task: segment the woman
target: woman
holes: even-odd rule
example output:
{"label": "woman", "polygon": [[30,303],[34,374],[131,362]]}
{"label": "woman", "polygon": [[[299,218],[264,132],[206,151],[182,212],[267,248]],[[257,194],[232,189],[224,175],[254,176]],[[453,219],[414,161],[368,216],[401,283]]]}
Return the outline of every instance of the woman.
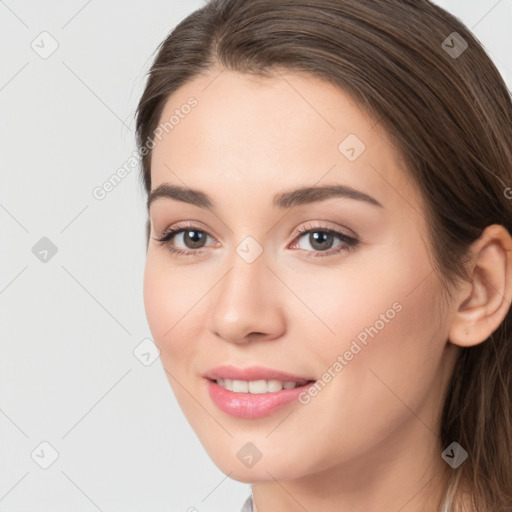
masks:
{"label": "woman", "polygon": [[148,195],[147,256],[144,283],[145,311],[167,375],[180,406],[214,463],[231,478],[253,485],[243,510],[272,511],[506,511],[512,508],[512,352],[510,303],[512,299],[512,101],[502,78],[478,41],[458,19],[426,0],[214,0],[184,19],[160,46],[137,110],[138,147],[142,158],[142,181]]}

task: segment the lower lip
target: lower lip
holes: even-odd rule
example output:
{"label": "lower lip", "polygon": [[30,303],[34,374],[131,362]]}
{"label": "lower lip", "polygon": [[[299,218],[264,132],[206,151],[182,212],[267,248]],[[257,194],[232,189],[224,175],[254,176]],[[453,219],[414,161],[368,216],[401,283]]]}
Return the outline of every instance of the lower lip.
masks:
{"label": "lower lip", "polygon": [[311,382],[305,385],[291,389],[284,389],[278,392],[257,394],[245,393],[236,393],[225,389],[219,385],[214,381],[207,379],[208,392],[213,402],[224,412],[238,418],[255,419],[265,417],[270,415],[291,402],[298,401],[298,396],[315,383]]}

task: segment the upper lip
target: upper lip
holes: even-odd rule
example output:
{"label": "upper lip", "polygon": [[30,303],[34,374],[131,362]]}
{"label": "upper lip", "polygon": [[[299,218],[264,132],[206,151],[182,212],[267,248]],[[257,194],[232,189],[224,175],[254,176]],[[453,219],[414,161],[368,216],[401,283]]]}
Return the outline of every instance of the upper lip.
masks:
{"label": "upper lip", "polygon": [[305,383],[311,380],[315,380],[308,377],[300,376],[285,372],[275,369],[258,366],[253,366],[242,368],[238,368],[231,365],[224,365],[213,368],[206,372],[203,376],[211,380],[215,380],[221,378],[226,379],[252,381],[259,380],[266,380],[291,381],[299,383]]}

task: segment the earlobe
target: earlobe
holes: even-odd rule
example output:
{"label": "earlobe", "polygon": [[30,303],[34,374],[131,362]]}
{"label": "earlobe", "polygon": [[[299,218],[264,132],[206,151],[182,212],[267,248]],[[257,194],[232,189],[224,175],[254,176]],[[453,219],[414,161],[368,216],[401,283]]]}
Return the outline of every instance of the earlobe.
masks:
{"label": "earlobe", "polygon": [[449,341],[456,345],[467,347],[476,345],[486,340],[501,324],[509,310],[512,298],[512,238],[504,226],[493,224],[485,229],[479,239],[474,242],[471,248],[472,256],[469,269],[470,281],[465,284],[459,294],[459,301],[450,326]]}

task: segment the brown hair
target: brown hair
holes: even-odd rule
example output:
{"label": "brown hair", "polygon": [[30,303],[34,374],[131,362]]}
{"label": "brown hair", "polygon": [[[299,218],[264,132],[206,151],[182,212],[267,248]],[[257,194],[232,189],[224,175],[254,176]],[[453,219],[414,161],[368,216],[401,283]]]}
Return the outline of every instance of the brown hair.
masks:
{"label": "brown hair", "polygon": [[[468,279],[465,264],[469,247],[489,224],[501,224],[512,233],[512,205],[509,199],[512,183],[512,98],[501,76],[477,39],[457,18],[427,0],[213,0],[181,21],[160,45],[136,113],[137,142],[142,159],[142,181],[147,193],[151,190],[150,150],[144,148],[157,126],[165,104],[170,95],[186,82],[215,68],[271,77],[274,70],[287,69],[316,76],[336,85],[381,123],[402,156],[407,171],[422,193],[436,271],[448,289],[460,279]],[[461,502],[462,486],[470,490],[474,510],[510,511],[512,504],[512,342],[511,338],[512,314],[510,309],[502,324],[485,342],[460,350],[447,392],[441,419],[440,442],[445,448],[455,440],[468,452],[469,458],[454,471],[447,465],[444,481],[454,489],[453,506]]]}

